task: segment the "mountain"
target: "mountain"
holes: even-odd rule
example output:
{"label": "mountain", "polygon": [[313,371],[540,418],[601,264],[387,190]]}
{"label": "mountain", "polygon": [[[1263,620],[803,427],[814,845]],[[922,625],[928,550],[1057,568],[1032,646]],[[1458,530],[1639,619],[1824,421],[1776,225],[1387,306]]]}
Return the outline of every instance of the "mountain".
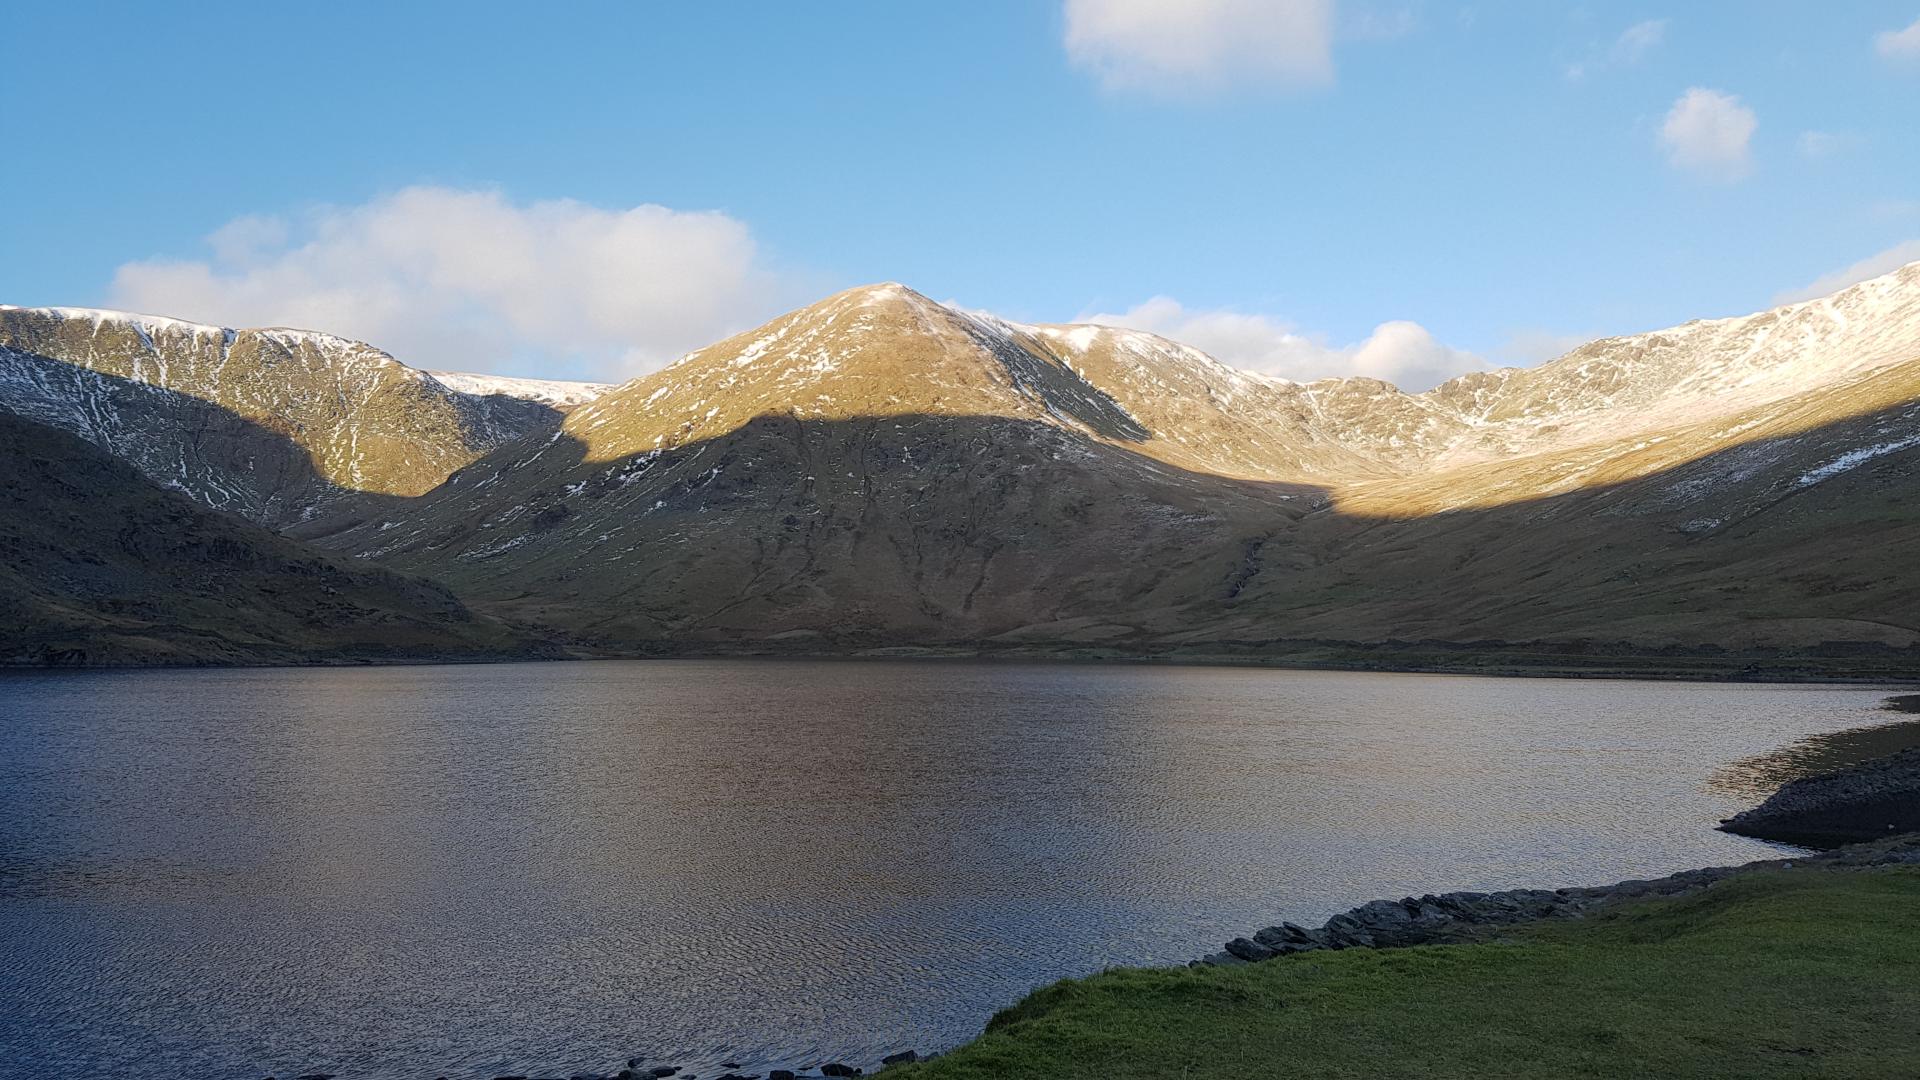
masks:
{"label": "mountain", "polygon": [[489,616],[477,616],[441,585],[331,556],[165,489],[92,443],[0,411],[0,663],[81,664],[270,663],[523,655],[544,650]]}
{"label": "mountain", "polygon": [[406,366],[370,346],[320,333],[280,329],[228,329],[151,316],[68,308],[30,309],[0,306],[0,402],[13,413],[80,435],[134,464],[157,482],[184,491],[205,504],[269,525],[281,525],[317,512],[350,491],[415,496],[435,487],[453,470],[508,442],[556,429],[564,406],[592,396],[588,384],[541,384],[453,375],[437,378]]}
{"label": "mountain", "polygon": [[[1320,439],[1306,456],[1229,410],[1238,398],[1276,393],[1276,387],[1165,342],[1166,354],[1141,357],[1109,344],[1131,335],[1105,330],[1073,342],[941,306],[896,285],[849,291],[608,392],[569,415],[554,439],[510,447],[461,471],[436,493],[359,519],[319,519],[301,534],[398,567],[420,566],[504,610],[610,642],[822,634],[922,638],[980,634],[1052,618],[1061,607],[1181,602],[1228,567],[1219,523],[1305,512],[1313,487],[1234,480],[1195,469],[1245,470],[1368,466],[1335,443]],[[1118,368],[1135,379],[1132,409],[1089,381]],[[1144,407],[1157,391],[1166,409]]]}
{"label": "mountain", "polygon": [[473,464],[429,496],[370,514],[320,518],[302,530],[324,544],[444,579],[468,596],[621,647],[698,640],[1099,644],[1145,650],[1286,639],[1599,640],[1804,647],[1828,640],[1905,648],[1918,635],[1900,606],[1915,594],[1896,552],[1919,536],[1906,506],[1920,434],[1920,265],[1818,302],[1591,344],[1540,368],[1469,375],[1417,396],[1369,379],[1296,384],[1244,374],[1155,335],[1102,327],[1024,326],[940,305],[896,284],[853,290],[696,353],[574,411],[549,443],[513,447]]}
{"label": "mountain", "polygon": [[[1297,383],[1241,372],[1155,334],[1102,326],[1024,325],[940,304],[897,283],[848,290],[617,387],[535,385],[413,371],[368,347],[297,331],[217,331],[134,316],[0,310],[15,377],[0,377],[0,409],[55,417],[211,506],[233,506],[319,547],[442,581],[473,606],[615,652],[747,647],[836,651],[894,645],[1352,658],[1382,651],[1741,655],[1727,670],[1824,653],[1920,668],[1920,576],[1908,564],[1920,544],[1920,263],[1817,301],[1592,343],[1539,367],[1472,373],[1417,395],[1369,378]],[[292,449],[303,451],[320,483],[300,484]],[[258,498],[232,497],[267,462]]]}
{"label": "mountain", "polygon": [[587,403],[611,388],[609,384],[580,381],[542,380],[460,372],[429,371],[428,375],[444,387],[466,396],[484,398],[496,397],[537,403],[563,410]]}

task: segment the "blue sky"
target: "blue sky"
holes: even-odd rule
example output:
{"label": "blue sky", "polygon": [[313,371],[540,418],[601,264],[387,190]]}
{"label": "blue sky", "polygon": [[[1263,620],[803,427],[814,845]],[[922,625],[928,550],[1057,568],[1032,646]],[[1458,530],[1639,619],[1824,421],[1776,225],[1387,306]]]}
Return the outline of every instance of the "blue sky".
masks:
{"label": "blue sky", "polygon": [[1759,309],[1861,263],[1920,258],[1920,1],[1557,4],[1283,0],[975,0],[966,4],[158,5],[12,4],[0,91],[12,154],[1,175],[0,302],[140,307],[207,322],[300,322],[370,340],[415,363],[563,377],[627,375],[839,288],[883,279],[1019,320],[1106,316],[1185,337],[1233,362],[1301,377],[1359,370],[1417,383],[1481,363],[1537,361],[1571,340]]}

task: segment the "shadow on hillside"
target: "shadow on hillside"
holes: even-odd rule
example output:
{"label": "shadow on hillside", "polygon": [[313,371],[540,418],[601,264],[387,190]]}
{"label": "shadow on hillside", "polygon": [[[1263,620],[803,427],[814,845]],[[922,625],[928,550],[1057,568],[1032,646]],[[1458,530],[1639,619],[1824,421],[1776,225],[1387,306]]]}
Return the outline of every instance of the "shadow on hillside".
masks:
{"label": "shadow on hillside", "polygon": [[[565,595],[562,626],[596,603],[648,604],[647,634],[768,635],[837,602],[867,611],[851,640],[878,643],[1059,642],[1155,650],[1221,643],[1258,651],[1284,641],[1377,642],[1651,641],[1707,648],[1770,636],[1873,650],[1915,636],[1920,584],[1910,557],[1920,546],[1913,478],[1920,447],[1898,445],[1915,427],[1911,402],[1788,435],[1728,446],[1660,471],[1547,497],[1402,517],[1349,512],[1324,484],[1237,480],[1166,464],[1135,447],[1148,434],[1110,398],[1034,366],[1024,387],[1101,437],[999,416],[884,415],[829,422],[766,414],[723,436],[607,461],[589,461],[581,442],[544,435],[500,446],[422,496],[375,495],[329,484],[290,431],[277,431],[198,398],[36,357],[105,393],[148,471],[217,507],[235,494],[202,477],[165,475],[168,462],[223,462],[263,500],[268,520],[292,521],[302,505],[331,508],[288,534],[441,577],[480,597]],[[9,405],[33,420],[38,407],[67,429],[98,437],[100,420],[59,412],[60,389],[42,372],[42,400]],[[634,561],[582,555],[613,529]],[[911,587],[911,617],[895,625],[894,598]],[[782,624],[797,596],[819,602]]]}
{"label": "shadow on hillside", "polygon": [[605,505],[633,509],[661,527],[747,508],[781,516],[855,502],[866,507],[888,493],[899,495],[909,523],[938,524],[919,512],[949,511],[960,529],[958,518],[1016,494],[1045,490],[1069,519],[1089,511],[1087,494],[1070,484],[1050,486],[1042,473],[1107,488],[1111,496],[1138,489],[1171,509],[1221,512],[1237,521],[1255,523],[1271,515],[1288,521],[1330,504],[1331,490],[1318,484],[1237,479],[1184,469],[1132,450],[1037,421],[991,416],[959,416],[915,413],[829,421],[765,414],[725,434],[652,451],[605,459],[590,458],[586,444],[567,434],[511,444],[453,473],[440,487],[419,498],[359,494],[332,512],[289,531],[334,546],[351,542],[348,533],[384,532],[424,513],[438,529],[450,524],[477,531],[503,508],[524,507],[559,523]]}
{"label": "shadow on hillside", "polygon": [[[77,435],[130,460],[157,483],[181,490],[207,505],[274,526],[298,520],[314,507],[331,504],[362,489],[327,476],[324,466],[300,440],[293,421],[247,418],[222,404],[194,394],[104,372],[21,349],[0,347],[0,407],[21,417]],[[449,390],[472,411],[473,422],[488,431],[536,427],[543,436],[556,428],[563,414],[550,406],[501,395],[470,395]],[[78,403],[105,402],[104,409],[82,408]]]}
{"label": "shadow on hillside", "polygon": [[[273,429],[207,399],[28,353],[0,348],[0,364],[13,364],[24,378],[5,379],[6,395],[0,407],[22,418],[73,434],[131,462],[156,483],[182,491],[203,504],[260,522],[281,523],[295,519],[303,507],[330,503],[352,491],[324,479],[311,454],[286,431]],[[81,409],[78,402],[104,401],[104,409]]]}
{"label": "shadow on hillside", "polygon": [[1116,442],[1144,443],[1152,433],[1113,397],[1083,377],[1043,340],[1034,339],[1039,353],[1020,348],[1005,339],[986,333],[968,320],[963,327],[979,348],[993,356],[1003,367],[1010,381],[1024,396],[1039,403],[1054,415],[1077,422],[1104,439]]}
{"label": "shadow on hillside", "polygon": [[1214,646],[1234,654],[1419,647],[1440,656],[1528,651],[1554,663],[1631,649],[1737,669],[1736,655],[1870,657],[1873,672],[1920,674],[1913,610],[1920,610],[1920,581],[1906,553],[1920,549],[1920,504],[1910,498],[1920,447],[1891,452],[1804,482],[1840,446],[1859,445],[1909,416],[1904,406],[1789,436],[1726,448],[1671,470],[1551,497],[1402,518],[1348,514],[1325,486],[1237,480],[1175,467],[1141,453],[1030,421],[911,414],[826,422],[765,415],[728,434],[650,453],[592,462],[577,440],[502,448],[420,499],[354,499],[350,510],[297,530],[328,547],[367,552],[445,579],[482,600],[513,600],[618,650],[683,637],[694,649],[800,633],[808,644],[1103,648],[1135,653],[1188,652]]}

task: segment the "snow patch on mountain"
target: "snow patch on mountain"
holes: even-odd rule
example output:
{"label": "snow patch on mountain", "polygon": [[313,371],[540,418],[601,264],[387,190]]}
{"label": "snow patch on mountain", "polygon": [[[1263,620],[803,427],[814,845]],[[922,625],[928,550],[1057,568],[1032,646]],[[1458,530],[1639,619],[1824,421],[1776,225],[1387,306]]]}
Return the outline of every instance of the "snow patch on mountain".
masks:
{"label": "snow patch on mountain", "polygon": [[427,371],[428,375],[455,392],[477,396],[504,396],[564,408],[586,404],[612,388],[612,384],[578,381],[533,379],[485,374],[439,371]]}
{"label": "snow patch on mountain", "polygon": [[1904,450],[1920,446],[1920,434],[1868,446],[1857,448],[1813,468],[1800,476],[1796,482],[1796,487],[1805,487],[1825,481],[1877,458]]}

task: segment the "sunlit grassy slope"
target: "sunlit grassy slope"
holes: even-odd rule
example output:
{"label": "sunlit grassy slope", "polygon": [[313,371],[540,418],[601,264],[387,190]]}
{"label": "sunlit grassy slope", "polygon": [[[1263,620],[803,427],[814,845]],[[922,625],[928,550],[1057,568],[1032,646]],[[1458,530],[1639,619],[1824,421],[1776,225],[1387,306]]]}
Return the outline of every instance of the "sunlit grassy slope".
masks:
{"label": "sunlit grassy slope", "polygon": [[1239,968],[1116,971],[1043,989],[995,1018],[980,1039],[938,1060],[886,1073],[901,1080],[1325,1077],[1329,1078],[1786,1077],[1920,1077],[1920,868],[1863,870],[1775,870],[1746,875],[1684,899],[1640,904],[1588,921],[1535,925],[1480,944],[1310,954]]}

